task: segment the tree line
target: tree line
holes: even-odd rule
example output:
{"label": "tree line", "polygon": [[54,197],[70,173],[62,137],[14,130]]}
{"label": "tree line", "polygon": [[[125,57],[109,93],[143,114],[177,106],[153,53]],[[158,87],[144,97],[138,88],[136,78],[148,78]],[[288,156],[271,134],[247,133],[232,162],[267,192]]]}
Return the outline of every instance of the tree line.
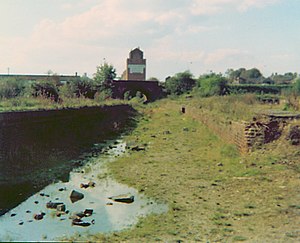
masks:
{"label": "tree line", "polygon": [[[257,68],[247,69],[242,68],[235,70],[229,68],[225,74],[211,72],[207,74],[202,74],[197,78],[189,71],[180,72],[167,78],[164,82],[160,82],[160,84],[168,95],[181,95],[185,93],[192,92],[200,96],[205,97],[217,95],[225,95],[236,92],[240,93],[247,92],[250,90],[255,90],[259,92],[271,89],[271,86],[261,88],[267,85],[290,85],[290,92],[296,95],[300,95],[300,79],[297,73],[273,74],[269,77],[265,78]],[[8,78],[0,80],[0,99],[6,99],[24,96],[29,96],[49,98],[56,102],[61,102],[65,98],[88,98],[92,99],[97,98],[103,100],[107,99],[111,97],[111,90],[112,80],[116,79],[116,70],[114,66],[106,62],[96,67],[96,71],[92,79],[86,76],[80,77],[78,79],[63,85],[50,80],[41,80],[31,83],[27,81],[14,78]],[[252,86],[247,90],[245,84],[250,85],[258,85],[256,89]],[[154,76],[147,80],[158,81]],[[234,84],[242,85],[234,88]]]}

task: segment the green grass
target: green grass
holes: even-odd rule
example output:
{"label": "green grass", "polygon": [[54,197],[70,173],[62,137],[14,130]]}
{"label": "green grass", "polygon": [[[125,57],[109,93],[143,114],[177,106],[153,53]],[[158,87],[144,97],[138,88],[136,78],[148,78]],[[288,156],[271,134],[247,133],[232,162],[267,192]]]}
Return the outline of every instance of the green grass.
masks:
{"label": "green grass", "polygon": [[57,103],[45,98],[41,97],[33,98],[35,97],[17,97],[19,98],[3,99],[0,100],[0,112],[22,111],[35,110],[50,110],[54,109],[73,108],[79,108],[81,107],[92,106],[111,105],[128,103],[129,102],[118,100],[112,100],[100,101],[82,98],[64,98],[61,103]]}
{"label": "green grass", "polygon": [[[300,195],[296,192],[300,185],[298,172],[285,165],[277,167],[276,163],[282,158],[275,144],[268,146],[263,150],[258,150],[254,153],[241,156],[233,145],[227,145],[191,114],[180,114],[182,105],[200,104],[202,99],[186,100],[170,100],[166,99],[145,106],[138,104],[137,108],[142,115],[139,119],[137,129],[123,138],[128,144],[146,147],[145,151],[129,151],[127,156],[121,157],[109,165],[108,176],[112,176],[118,181],[133,187],[160,202],[168,204],[170,210],[162,215],[151,215],[145,218],[141,218],[138,224],[131,229],[112,234],[101,234],[88,238],[92,241],[123,242],[153,242],[159,240],[166,242],[173,242],[183,239],[187,242],[192,242],[200,236],[207,241],[212,242],[252,241],[263,242],[267,239],[271,241],[283,236],[288,232],[297,231],[299,224],[296,215],[297,210],[292,208],[287,215],[280,213],[277,204],[287,208],[291,205],[299,205]],[[284,199],[279,202],[275,199],[278,194]],[[275,233],[270,224],[277,228]],[[286,151],[282,156],[288,156]],[[282,221],[288,222],[283,226]],[[222,102],[222,96],[218,102]]]}

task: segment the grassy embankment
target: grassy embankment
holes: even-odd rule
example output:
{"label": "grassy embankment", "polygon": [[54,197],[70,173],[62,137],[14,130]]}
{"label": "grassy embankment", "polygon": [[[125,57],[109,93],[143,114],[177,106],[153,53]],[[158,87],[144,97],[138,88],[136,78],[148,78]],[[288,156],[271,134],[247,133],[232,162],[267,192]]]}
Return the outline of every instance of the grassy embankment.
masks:
{"label": "grassy embankment", "polygon": [[[296,163],[300,158],[299,147],[291,149],[283,139],[249,155],[241,156],[233,145],[226,144],[197,120],[197,114],[188,110],[186,114],[180,114],[181,105],[199,105],[200,100],[196,99],[176,101],[165,99],[139,109],[143,114],[136,129],[125,138],[128,144],[146,146],[146,151],[132,152],[109,165],[111,175],[121,182],[136,188],[145,194],[169,205],[169,211],[162,215],[153,215],[140,219],[139,223],[131,229],[109,235],[99,235],[88,239],[109,242],[180,242],[236,242],[240,241],[255,242],[294,242],[300,240],[300,218],[299,171]],[[214,100],[220,104],[227,102],[222,97]],[[254,105],[248,105],[247,113],[251,113],[249,108]]]}
{"label": "grassy embankment", "polygon": [[46,98],[40,97],[18,97],[20,98],[2,99],[0,101],[0,112],[22,111],[43,110],[47,110],[69,108],[78,108],[88,106],[98,106],[107,105],[124,104],[129,102],[121,100],[112,100],[114,99],[109,100],[101,101],[83,98],[64,98],[63,102],[58,103]]}

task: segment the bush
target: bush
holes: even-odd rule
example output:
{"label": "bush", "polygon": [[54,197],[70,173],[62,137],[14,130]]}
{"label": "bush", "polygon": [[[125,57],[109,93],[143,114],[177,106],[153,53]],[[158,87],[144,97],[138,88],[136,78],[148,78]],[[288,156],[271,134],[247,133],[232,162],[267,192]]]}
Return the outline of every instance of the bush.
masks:
{"label": "bush", "polygon": [[228,88],[227,84],[228,82],[226,78],[221,75],[212,73],[214,74],[212,74],[200,76],[198,80],[197,81],[197,89],[200,95],[201,96],[206,97],[218,95],[224,95],[228,93]]}
{"label": "bush", "polygon": [[0,98],[16,98],[16,97],[24,95],[27,87],[30,86],[24,81],[18,80],[14,78],[8,78],[0,81]]}
{"label": "bush", "polygon": [[75,80],[71,82],[66,84],[60,88],[60,94],[65,97],[70,98],[76,97],[79,98],[81,97],[86,98],[94,99],[95,95],[97,91],[94,84],[92,80],[88,78],[80,78],[82,79]]}
{"label": "bush", "polygon": [[189,91],[195,86],[195,80],[193,79],[193,75],[188,71],[184,71],[186,72],[178,73],[174,76],[167,79],[165,83],[166,91],[167,89],[168,94],[171,94],[180,95]]}
{"label": "bush", "polygon": [[38,97],[42,97],[51,99],[51,100],[56,102],[60,101],[58,89],[56,83],[52,81],[48,80],[41,80],[32,84],[33,92],[33,96]]}

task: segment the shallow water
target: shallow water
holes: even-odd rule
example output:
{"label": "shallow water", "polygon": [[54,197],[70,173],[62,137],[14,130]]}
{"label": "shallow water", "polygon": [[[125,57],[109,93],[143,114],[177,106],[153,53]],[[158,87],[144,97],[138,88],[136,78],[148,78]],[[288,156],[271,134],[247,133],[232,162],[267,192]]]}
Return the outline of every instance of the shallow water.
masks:
{"label": "shallow water", "polygon": [[[134,189],[118,183],[109,178],[100,179],[105,172],[104,165],[126,152],[125,143],[119,142],[111,147],[100,156],[91,158],[87,164],[79,168],[72,171],[68,182],[60,182],[49,185],[39,192],[29,198],[24,202],[1,217],[0,218],[0,241],[49,241],[69,238],[75,235],[85,235],[115,231],[129,227],[135,224],[140,216],[144,216],[150,213],[162,213],[167,210],[167,206],[163,204],[159,204],[139,193]],[[74,213],[83,211],[86,209],[94,209],[92,216],[83,218],[84,222],[95,222],[88,227],[72,226],[72,221],[68,218]],[[55,215],[56,209],[46,209],[46,202],[64,202],[69,213],[58,217]],[[134,195],[135,199],[133,203],[129,204],[114,202],[107,197],[128,193]],[[69,197],[72,190],[74,189],[85,194],[82,200],[72,203]],[[80,187],[80,183],[87,183],[91,181],[96,182],[95,187],[90,187],[86,189]],[[33,214],[45,213],[44,219],[40,220],[33,219]],[[113,203],[109,206],[107,203]]]}
{"label": "shallow water", "polygon": [[123,132],[130,131],[134,126],[134,120],[135,112],[130,106],[118,105],[120,106],[100,107],[90,107],[78,109],[73,109],[42,111],[22,112],[0,113],[0,216],[25,200],[32,195],[53,182],[60,180],[66,182],[69,180],[69,173],[72,169],[82,165],[89,157],[98,155],[102,151],[104,141],[118,138]]}

